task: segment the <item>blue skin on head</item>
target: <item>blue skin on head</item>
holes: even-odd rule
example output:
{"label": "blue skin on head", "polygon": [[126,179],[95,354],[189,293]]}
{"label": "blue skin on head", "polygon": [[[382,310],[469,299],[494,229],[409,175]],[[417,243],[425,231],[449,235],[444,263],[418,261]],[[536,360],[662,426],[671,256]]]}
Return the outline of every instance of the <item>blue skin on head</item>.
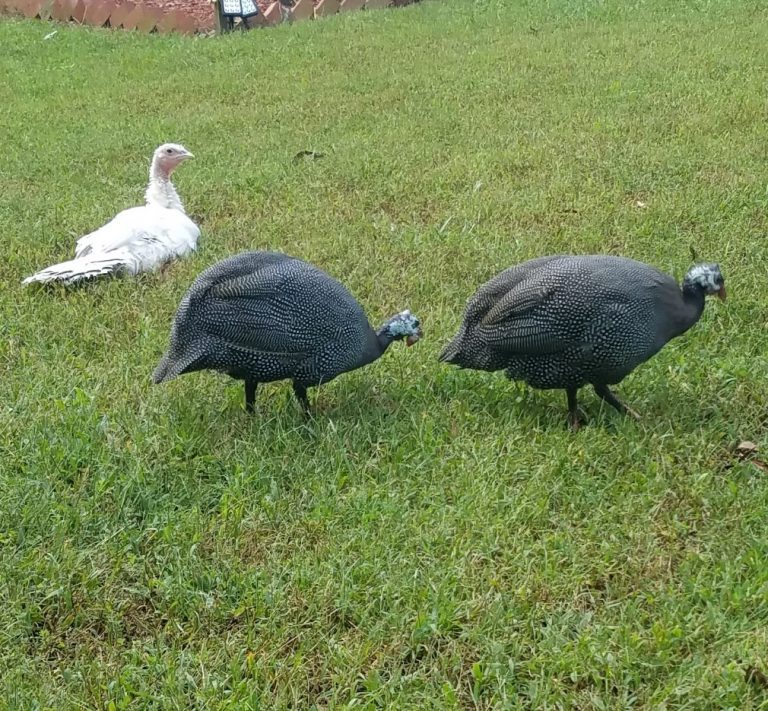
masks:
{"label": "blue skin on head", "polygon": [[399,338],[406,337],[409,346],[416,342],[420,337],[421,333],[419,320],[409,311],[404,311],[392,318],[387,325],[387,332],[394,338]]}
{"label": "blue skin on head", "polygon": [[686,283],[692,285],[697,285],[703,289],[706,294],[717,294],[721,299],[725,299],[726,292],[725,291],[724,280],[718,264],[698,264],[690,269],[685,278]]}

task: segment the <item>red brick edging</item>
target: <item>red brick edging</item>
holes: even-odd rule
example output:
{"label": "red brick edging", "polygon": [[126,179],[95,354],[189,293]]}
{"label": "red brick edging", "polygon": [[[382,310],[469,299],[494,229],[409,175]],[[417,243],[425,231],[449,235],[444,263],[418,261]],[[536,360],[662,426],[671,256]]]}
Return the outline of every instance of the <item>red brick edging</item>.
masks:
{"label": "red brick edging", "polygon": [[[72,22],[100,27],[105,26],[145,32],[176,32],[184,34],[207,33],[214,30],[214,19],[205,20],[179,9],[165,10],[125,0],[0,0],[0,15],[22,15],[28,18],[54,19],[63,22]],[[351,10],[372,9],[410,4],[419,0],[320,0],[316,3],[311,0],[295,0],[292,8],[282,8],[279,2],[271,2],[266,9],[252,20],[251,25],[255,27],[267,27],[285,21],[294,21],[317,18]]]}

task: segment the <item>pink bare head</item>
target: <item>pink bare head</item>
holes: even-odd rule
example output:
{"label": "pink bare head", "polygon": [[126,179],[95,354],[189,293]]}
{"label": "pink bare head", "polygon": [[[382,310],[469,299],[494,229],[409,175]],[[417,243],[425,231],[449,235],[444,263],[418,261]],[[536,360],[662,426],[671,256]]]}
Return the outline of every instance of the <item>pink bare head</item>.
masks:
{"label": "pink bare head", "polygon": [[176,167],[185,160],[194,157],[192,153],[179,144],[167,143],[158,147],[154,152],[152,164],[154,170],[158,171],[168,177]]}

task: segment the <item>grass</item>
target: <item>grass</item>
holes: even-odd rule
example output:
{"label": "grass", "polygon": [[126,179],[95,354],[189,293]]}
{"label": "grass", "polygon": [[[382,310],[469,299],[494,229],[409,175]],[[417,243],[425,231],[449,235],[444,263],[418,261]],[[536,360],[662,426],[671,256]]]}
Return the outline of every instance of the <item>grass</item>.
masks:
{"label": "grass", "polygon": [[[746,438],[767,449],[766,266],[768,259],[765,68],[768,63],[768,12],[759,1],[430,0],[402,10],[360,13],[218,39],[142,36],[61,26],[19,21],[0,22],[0,219],[3,258],[0,263],[0,702],[7,709],[755,709],[768,707],[767,693],[744,672],[768,667],[768,482],[762,469],[735,456],[733,444]],[[457,371],[435,362],[476,285],[512,263],[550,252],[605,252],[636,257],[681,277],[691,263],[691,245],[702,259],[720,261],[730,291],[728,303],[710,302],[699,324],[630,376],[617,390],[645,417],[639,424],[620,417],[584,391],[591,424],[575,435],[566,431],[564,393],[531,391],[498,375]],[[344,280],[376,322],[407,306],[421,317],[427,335],[414,349],[395,348],[373,366],[340,378],[316,392],[318,417],[304,424],[285,383],[262,388],[255,417],[244,414],[240,384],[203,372],[154,388],[148,379],[166,344],[171,316],[194,275],[221,258],[253,247],[277,249],[308,259]],[[165,274],[49,292],[20,288],[21,277],[72,254],[74,239],[141,199],[150,150],[164,140],[180,141],[198,156],[176,174],[179,192],[203,231],[200,251]],[[324,152],[322,160],[292,164],[292,155],[307,148]]]}

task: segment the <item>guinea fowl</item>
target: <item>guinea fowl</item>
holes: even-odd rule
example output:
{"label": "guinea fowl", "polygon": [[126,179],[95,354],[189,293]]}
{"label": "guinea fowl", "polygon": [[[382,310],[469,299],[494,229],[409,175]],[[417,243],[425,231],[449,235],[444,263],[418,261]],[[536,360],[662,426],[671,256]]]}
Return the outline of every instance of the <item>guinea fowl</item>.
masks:
{"label": "guinea fowl", "polygon": [[75,258],[49,267],[23,280],[22,284],[59,282],[70,284],[86,279],[117,273],[132,275],[156,269],[195,250],[200,230],[185,213],[182,203],[171,181],[171,174],[178,164],[194,156],[181,145],[169,143],[159,146],[154,152],[150,170],[150,177],[145,196],[146,205],[126,209],[101,228],[80,238],[76,243]]}
{"label": "guinea fowl", "polygon": [[419,320],[407,310],[393,316],[377,332],[372,329],[362,308],[343,285],[319,269],[301,260],[273,252],[248,252],[224,260],[200,273],[182,299],[172,327],[169,348],[153,374],[154,383],[165,382],[185,373],[207,369],[219,371],[244,381],[246,411],[253,412],[256,386],[262,383],[291,378],[295,395],[306,412],[310,411],[306,388],[328,382],[340,374],[361,367],[378,359],[393,341],[405,339],[409,347],[421,336]]}
{"label": "guinea fowl", "polygon": [[576,429],[580,426],[576,391],[590,383],[599,397],[619,411],[639,417],[616,397],[608,386],[617,383],[660,350],[670,340],[684,333],[698,321],[704,309],[706,293],[725,298],[724,280],[717,264],[696,264],[686,275],[681,288],[671,277],[646,264],[626,258],[599,255],[577,256],[558,255],[535,259],[507,269],[480,287],[469,301],[457,336],[444,348],[439,360],[466,368],[489,371],[504,370],[509,379],[525,381],[536,389],[566,389],[571,428]]}

